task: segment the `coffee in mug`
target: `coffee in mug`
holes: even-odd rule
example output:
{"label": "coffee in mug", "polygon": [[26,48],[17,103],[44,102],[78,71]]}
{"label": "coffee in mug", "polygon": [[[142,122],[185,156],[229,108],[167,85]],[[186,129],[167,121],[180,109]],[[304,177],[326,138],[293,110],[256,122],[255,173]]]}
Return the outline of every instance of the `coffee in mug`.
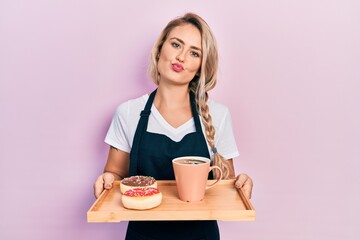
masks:
{"label": "coffee in mug", "polygon": [[184,164],[202,164],[206,163],[206,161],[197,159],[184,159],[183,158],[176,160],[177,163]]}

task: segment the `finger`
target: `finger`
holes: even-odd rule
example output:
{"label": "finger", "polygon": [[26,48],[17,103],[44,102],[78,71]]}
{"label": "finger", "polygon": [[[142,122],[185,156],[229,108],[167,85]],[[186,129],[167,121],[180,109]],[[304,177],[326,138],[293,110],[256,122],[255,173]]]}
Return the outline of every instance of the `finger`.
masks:
{"label": "finger", "polygon": [[104,187],[107,189],[111,189],[112,187],[113,181],[114,183],[114,178],[113,174],[109,173],[104,173],[103,175],[104,183]]}
{"label": "finger", "polygon": [[251,198],[252,194],[253,183],[251,178],[246,174],[243,173],[239,175],[238,176],[235,183],[235,187],[237,188],[241,188],[243,191],[246,197],[249,199]]}
{"label": "finger", "polygon": [[252,186],[248,183],[246,182],[243,187],[242,189],[243,189],[245,196],[249,199],[251,199],[252,191]]}
{"label": "finger", "polygon": [[248,178],[243,185],[243,189],[244,191],[246,196],[250,199],[252,195],[253,183],[252,179],[249,176]]}
{"label": "finger", "polygon": [[94,185],[94,194],[96,198],[98,198],[103,190],[104,189],[103,186],[104,182],[103,177],[101,174],[97,179]]}
{"label": "finger", "polygon": [[243,173],[239,175],[238,175],[235,182],[235,187],[238,188],[242,188],[245,183],[249,177],[245,174]]}

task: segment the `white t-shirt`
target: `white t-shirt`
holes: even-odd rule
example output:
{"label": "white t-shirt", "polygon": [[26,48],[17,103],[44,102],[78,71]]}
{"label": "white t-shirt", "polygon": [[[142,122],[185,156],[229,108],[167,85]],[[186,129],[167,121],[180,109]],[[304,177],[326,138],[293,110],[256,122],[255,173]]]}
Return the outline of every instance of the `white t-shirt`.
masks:
{"label": "white t-shirt", "polygon": [[[149,97],[147,94],[138,98],[127,101],[118,106],[113,118],[105,139],[106,143],[120,150],[130,153],[135,133],[140,117],[140,113],[144,108]],[[239,156],[239,154],[233,134],[231,117],[228,108],[212,100],[208,100],[209,109],[215,129],[215,146],[220,154],[226,159],[230,159]],[[151,113],[149,117],[147,131],[165,135],[174,141],[178,142],[187,134],[196,131],[195,124],[193,118],[177,128],[172,127],[162,116],[158,111],[154,105],[152,104]],[[212,152],[208,144],[209,153],[212,159]],[[204,126],[200,120],[203,132],[204,132]]]}

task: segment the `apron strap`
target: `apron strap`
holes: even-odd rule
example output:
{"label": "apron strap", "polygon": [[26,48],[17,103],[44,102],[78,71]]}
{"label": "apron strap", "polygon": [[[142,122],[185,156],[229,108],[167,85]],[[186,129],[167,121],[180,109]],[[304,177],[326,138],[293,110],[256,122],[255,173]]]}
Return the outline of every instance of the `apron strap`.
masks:
{"label": "apron strap", "polygon": [[190,98],[192,113],[195,125],[196,131],[198,133],[202,134],[202,130],[200,122],[199,113],[198,114],[195,98],[194,93],[190,91]]}
{"label": "apron strap", "polygon": [[146,130],[148,122],[148,119],[151,112],[151,108],[157,89],[155,89],[150,95],[145,107],[143,111],[141,111],[140,115],[140,119],[135,133],[131,151],[130,154],[130,164],[129,175],[132,176],[136,175],[137,173],[138,154],[138,150],[142,136],[142,133]]}

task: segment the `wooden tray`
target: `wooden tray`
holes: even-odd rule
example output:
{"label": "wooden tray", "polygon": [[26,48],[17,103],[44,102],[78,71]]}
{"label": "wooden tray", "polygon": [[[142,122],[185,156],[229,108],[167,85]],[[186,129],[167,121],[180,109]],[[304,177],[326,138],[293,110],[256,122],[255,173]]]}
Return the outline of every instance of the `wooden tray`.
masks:
{"label": "wooden tray", "polygon": [[[158,207],[148,210],[131,210],[124,208],[121,201],[120,182],[115,180],[112,189],[104,191],[87,212],[87,218],[88,222],[116,222],[134,220],[214,220],[237,221],[250,221],[255,220],[255,210],[250,201],[246,198],[241,190],[237,190],[234,186],[234,180],[222,180],[214,187],[206,191],[204,199],[200,202],[186,202],[179,200],[175,180],[164,181],[158,180],[158,189],[162,192],[163,196],[162,202]],[[209,180],[210,183],[215,180]]]}

